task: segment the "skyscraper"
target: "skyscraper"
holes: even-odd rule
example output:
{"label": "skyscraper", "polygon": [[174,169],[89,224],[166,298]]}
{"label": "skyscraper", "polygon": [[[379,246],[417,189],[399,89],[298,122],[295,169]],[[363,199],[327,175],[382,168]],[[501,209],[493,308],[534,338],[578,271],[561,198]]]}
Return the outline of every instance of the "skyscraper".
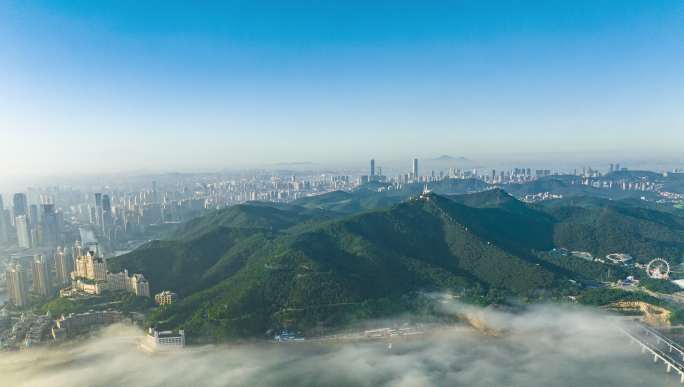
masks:
{"label": "skyscraper", "polygon": [[102,194],[100,193],[95,193],[95,209],[96,213],[95,220],[95,224],[101,225],[102,223]]}
{"label": "skyscraper", "polygon": [[73,259],[65,252],[63,248],[59,247],[56,252],[54,257],[55,265],[56,278],[58,286],[64,286],[70,284],[70,273],[74,270],[73,265]]}
{"label": "skyscraper", "polygon": [[53,247],[57,245],[60,239],[60,234],[61,232],[59,228],[57,214],[55,210],[54,204],[43,204],[42,207],[43,214],[42,219],[42,244],[46,246]]}
{"label": "skyscraper", "polygon": [[413,160],[412,173],[415,180],[418,180],[419,178],[418,159],[419,158],[414,158]]}
{"label": "skyscraper", "polygon": [[109,232],[112,228],[113,222],[112,210],[110,196],[106,194],[102,196],[102,231],[105,236],[109,237]]}
{"label": "skyscraper", "polygon": [[31,243],[30,234],[28,221],[26,215],[20,215],[16,217],[15,221],[17,236],[18,243],[19,247],[24,248],[31,248]]}
{"label": "skyscraper", "polygon": [[36,255],[34,259],[32,268],[33,280],[33,286],[34,292],[43,296],[44,297],[50,297],[52,294],[52,289],[50,277],[50,271],[47,263],[47,259],[41,255]]}
{"label": "skyscraper", "polygon": [[28,203],[27,199],[26,194],[22,193],[16,193],[13,198],[13,202],[14,214],[15,217],[23,215],[26,216],[28,215]]}
{"label": "skyscraper", "polygon": [[10,302],[16,306],[24,306],[28,304],[28,279],[20,264],[16,264],[10,266],[6,273],[7,288],[9,295]]}
{"label": "skyscraper", "polygon": [[375,161],[376,160],[372,159],[370,161],[370,177],[372,181],[375,176]]}
{"label": "skyscraper", "polygon": [[83,254],[83,250],[81,246],[80,241],[76,240],[74,244],[74,246],[72,250],[72,261],[73,271],[77,271],[77,270],[79,259]]}
{"label": "skyscraper", "polygon": [[40,220],[39,208],[38,205],[32,204],[33,205],[29,205],[29,225],[33,228],[34,228],[39,224]]}
{"label": "skyscraper", "polygon": [[1,194],[0,197],[0,244],[5,243],[8,241],[8,236],[9,238],[7,219],[5,214],[4,205]]}
{"label": "skyscraper", "polygon": [[152,181],[152,199],[153,203],[158,203],[159,201],[159,197],[157,187],[157,183],[156,181]]}

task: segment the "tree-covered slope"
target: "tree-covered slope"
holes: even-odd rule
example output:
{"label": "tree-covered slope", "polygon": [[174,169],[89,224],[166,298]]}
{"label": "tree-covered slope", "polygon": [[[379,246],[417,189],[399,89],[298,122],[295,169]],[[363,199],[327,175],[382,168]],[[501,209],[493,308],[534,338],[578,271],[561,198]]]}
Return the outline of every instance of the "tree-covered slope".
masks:
{"label": "tree-covered slope", "polygon": [[684,219],[674,214],[636,205],[633,201],[616,201],[593,198],[574,198],[550,202],[544,206],[545,210],[554,220],[554,244],[560,247],[588,251],[600,256],[617,252],[628,253],[642,260],[663,256],[672,262],[680,262],[684,253]]}
{"label": "tree-covered slope", "polygon": [[[272,328],[287,326],[309,329],[313,327],[334,325],[354,315],[370,316],[389,308],[396,308],[402,296],[417,291],[463,291],[467,289],[500,289],[511,294],[526,295],[540,289],[550,289],[558,280],[558,272],[551,266],[537,260],[530,252],[532,247],[546,246],[548,240],[519,242],[516,233],[502,231],[500,213],[489,213],[501,210],[471,208],[433,194],[429,200],[411,200],[384,210],[372,211],[306,228],[297,233],[285,233],[257,248],[237,270],[215,285],[184,299],[154,316],[154,321],[183,326],[193,333],[208,332],[220,337],[262,334]],[[522,229],[526,220],[522,217],[510,217],[509,229]]]}
{"label": "tree-covered slope", "polygon": [[226,266],[225,262],[231,259],[232,253],[236,253],[246,246],[251,246],[255,243],[262,244],[273,235],[261,229],[253,229],[226,227],[218,227],[203,233],[198,237],[187,240],[153,241],[125,255],[107,260],[110,271],[116,272],[126,269],[133,273],[142,273],[150,280],[152,293],[170,289],[185,295],[209,285],[205,280],[210,275],[212,270],[216,270],[215,265]]}
{"label": "tree-covered slope", "polygon": [[[164,326],[185,327],[192,336],[236,337],[259,336],[272,329],[288,327],[311,331],[340,324],[355,318],[379,317],[404,310],[406,296],[418,292],[448,291],[464,294],[501,294],[509,296],[536,297],[549,293],[560,294],[574,286],[568,279],[597,282],[625,274],[618,270],[605,270],[599,263],[565,260],[542,252],[558,247],[589,251],[595,254],[626,252],[641,258],[654,255],[679,254],[684,250],[684,218],[646,206],[640,206],[638,201],[619,201],[579,197],[532,205],[523,203],[498,188],[460,196],[429,195],[419,200],[418,193],[385,208],[363,211],[362,200],[383,197],[376,184],[354,193],[336,192],[286,206],[251,203],[230,208],[188,223],[176,240],[153,242],[127,255],[111,260],[112,269],[124,268],[147,275],[154,291],[168,289],[180,292],[181,300],[154,313],[150,321]],[[402,195],[385,194],[393,201]]]}
{"label": "tree-covered slope", "polygon": [[[294,204],[309,208],[322,209],[350,214],[370,210],[386,208],[419,195],[424,189],[424,183],[413,183],[407,184],[398,189],[389,185],[378,182],[370,182],[351,192],[338,191],[304,198],[297,200]],[[476,179],[444,179],[444,180],[429,183],[431,191],[441,195],[457,195],[485,190],[489,188],[488,184]]]}
{"label": "tree-covered slope", "polygon": [[224,227],[254,229],[261,229],[273,231],[281,231],[295,225],[312,220],[319,220],[332,218],[339,215],[332,212],[314,208],[309,208],[293,205],[258,202],[249,202],[249,203],[232,206],[189,221],[176,233],[175,238],[188,240],[219,227]]}

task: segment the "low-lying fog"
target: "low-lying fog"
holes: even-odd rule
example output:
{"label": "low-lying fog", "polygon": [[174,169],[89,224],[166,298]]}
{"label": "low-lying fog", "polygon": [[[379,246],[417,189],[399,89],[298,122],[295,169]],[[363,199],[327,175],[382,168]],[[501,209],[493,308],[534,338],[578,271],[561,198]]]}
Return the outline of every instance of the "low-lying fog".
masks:
{"label": "low-lying fog", "polygon": [[663,363],[653,364],[651,357],[641,354],[638,347],[629,344],[604,315],[584,309],[565,310],[559,307],[538,307],[517,315],[499,312],[477,311],[486,324],[504,333],[498,337],[486,336],[468,327],[454,327],[415,339],[395,339],[390,351],[387,341],[375,341],[331,344],[299,343],[196,347],[191,347],[173,354],[148,354],[136,348],[134,336],[142,335],[141,331],[122,325],[106,328],[96,337],[75,345],[48,350],[35,350],[17,353],[0,353],[0,387],[27,386],[43,387],[80,386],[134,387],[141,386],[185,387],[194,386],[526,386],[678,386],[678,376],[665,374]]}

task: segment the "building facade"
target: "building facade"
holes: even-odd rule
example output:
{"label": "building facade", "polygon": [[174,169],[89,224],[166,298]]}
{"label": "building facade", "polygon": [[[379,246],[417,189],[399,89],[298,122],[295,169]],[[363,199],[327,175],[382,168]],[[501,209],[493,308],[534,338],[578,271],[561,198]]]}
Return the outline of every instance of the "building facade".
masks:
{"label": "building facade", "polygon": [[133,274],[130,280],[131,285],[131,289],[134,294],[138,296],[150,297],[149,284],[145,278],[142,274]]}
{"label": "building facade", "polygon": [[34,292],[44,297],[50,297],[52,294],[52,288],[50,276],[50,271],[47,260],[44,256],[40,255],[36,255],[34,259],[32,267],[33,281],[33,286]]}
{"label": "building facade", "polygon": [[177,301],[178,297],[176,293],[166,290],[164,291],[156,294],[154,298],[157,305],[168,305],[173,303]]}
{"label": "building facade", "polygon": [[20,215],[15,218],[15,222],[17,237],[18,246],[22,248],[31,248],[31,238],[28,219],[26,215]]}
{"label": "building facade", "polygon": [[54,257],[55,265],[56,283],[60,287],[66,286],[70,284],[70,273],[74,270],[73,265],[73,260],[61,247],[56,250]]}
{"label": "building facade", "polygon": [[17,264],[10,266],[6,273],[7,288],[8,290],[10,302],[16,306],[21,307],[28,305],[28,279],[26,274],[21,265]]}

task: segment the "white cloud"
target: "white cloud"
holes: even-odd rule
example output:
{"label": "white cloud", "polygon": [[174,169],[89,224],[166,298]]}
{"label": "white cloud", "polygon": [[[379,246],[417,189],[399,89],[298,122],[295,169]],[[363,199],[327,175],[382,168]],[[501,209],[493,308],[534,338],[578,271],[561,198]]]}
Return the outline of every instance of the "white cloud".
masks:
{"label": "white cloud", "polygon": [[620,335],[607,317],[601,314],[580,309],[568,311],[558,307],[537,307],[523,313],[513,313],[471,309],[487,324],[492,324],[503,333],[499,336],[485,336],[468,327],[451,327],[417,339],[394,340],[391,352],[384,341],[321,344],[307,343],[275,344],[265,343],[199,347],[191,347],[179,353],[150,355],[135,348],[135,340],[142,332],[130,327],[115,326],[105,329],[96,337],[84,342],[55,349],[0,354],[0,373],[3,387],[55,387],[79,385],[116,387],[161,386],[165,387],[198,386],[471,386],[638,386],[677,385],[677,377],[665,374],[662,364],[656,365]]}

